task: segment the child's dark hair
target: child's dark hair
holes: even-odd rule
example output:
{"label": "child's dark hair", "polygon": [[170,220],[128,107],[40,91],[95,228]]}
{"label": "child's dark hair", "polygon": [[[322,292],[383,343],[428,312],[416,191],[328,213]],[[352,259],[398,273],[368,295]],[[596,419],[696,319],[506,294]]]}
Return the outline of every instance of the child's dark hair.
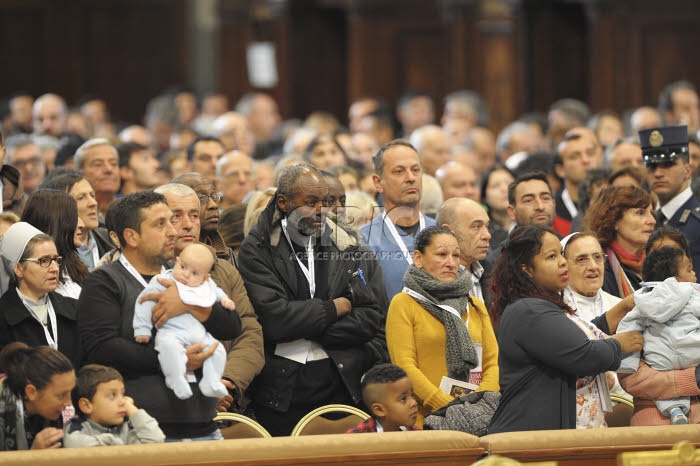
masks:
{"label": "child's dark hair", "polygon": [[668,225],[663,225],[656,229],[650,236],[645,247],[646,255],[650,254],[652,247],[656,242],[666,239],[670,239],[678,244],[688,257],[691,257],[690,248],[686,236],[679,230]]}
{"label": "child's dark hair", "polygon": [[364,403],[372,412],[372,403],[383,402],[384,393],[383,389],[373,388],[367,388],[371,385],[387,384],[396,382],[404,378],[408,377],[406,372],[400,367],[393,364],[380,364],[374,366],[364,374],[361,380],[361,389]]}
{"label": "child's dark hair", "polygon": [[109,382],[113,380],[117,380],[124,381],[121,375],[115,368],[97,364],[89,364],[82,367],[78,373],[76,384],[71,394],[73,405],[78,415],[85,417],[85,414],[80,410],[79,401],[82,397],[92,401],[99,384]]}
{"label": "child's dark hair", "polygon": [[668,278],[678,276],[682,259],[686,254],[682,249],[669,246],[665,246],[651,252],[645,259],[642,270],[644,281],[663,281]]}
{"label": "child's dark hair", "polygon": [[374,366],[364,374],[361,380],[361,385],[362,391],[368,384],[379,384],[392,383],[407,377],[407,373],[400,367],[393,364],[387,364],[380,364]]}
{"label": "child's dark hair", "polygon": [[72,365],[66,356],[48,346],[31,347],[21,342],[14,342],[5,346],[0,353],[0,368],[7,373],[5,381],[13,394],[24,399],[25,395],[25,387],[29,384],[34,385],[38,390],[42,390],[50,383],[53,376],[74,371]]}

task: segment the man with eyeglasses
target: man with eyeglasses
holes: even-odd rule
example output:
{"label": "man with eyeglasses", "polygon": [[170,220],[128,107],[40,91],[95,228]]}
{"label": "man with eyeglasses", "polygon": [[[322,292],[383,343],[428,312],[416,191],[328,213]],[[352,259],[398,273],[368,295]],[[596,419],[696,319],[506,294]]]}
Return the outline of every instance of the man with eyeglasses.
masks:
{"label": "man with eyeglasses", "polygon": [[24,191],[28,195],[35,191],[44,179],[46,174],[46,169],[39,148],[34,139],[31,135],[23,134],[18,134],[8,137],[6,145],[7,155],[7,163],[16,168],[19,172]]}
{"label": "man with eyeglasses", "polygon": [[694,270],[700,270],[700,201],[693,194],[690,187],[691,170],[689,164],[689,155],[687,126],[669,126],[648,129],[639,132],[640,142],[642,147],[643,159],[652,191],[656,193],[659,199],[659,207],[656,212],[656,226],[669,225],[681,231],[686,237],[690,247]]}
{"label": "man with eyeglasses", "polygon": [[199,237],[199,241],[214,248],[218,257],[226,260],[235,266],[236,264],[236,258],[235,254],[231,248],[227,246],[222,236],[218,231],[220,211],[219,206],[222,199],[221,194],[216,191],[214,184],[211,180],[197,172],[192,172],[180,176],[172,180],[172,183],[178,183],[188,186],[194,190],[198,197],[200,208],[200,217],[201,229]]}

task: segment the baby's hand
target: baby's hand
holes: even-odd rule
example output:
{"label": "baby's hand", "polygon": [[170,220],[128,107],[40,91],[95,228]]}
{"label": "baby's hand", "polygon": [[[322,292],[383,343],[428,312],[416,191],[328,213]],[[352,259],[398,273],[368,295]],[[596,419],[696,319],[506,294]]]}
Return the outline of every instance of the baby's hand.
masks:
{"label": "baby's hand", "polygon": [[220,302],[222,306],[226,309],[231,311],[235,310],[235,304],[233,300],[232,300],[227,296],[225,296],[221,298]]}
{"label": "baby's hand", "polygon": [[133,398],[129,397],[130,396],[126,396],[124,397],[125,407],[127,417],[130,417],[138,411],[138,408],[135,406]]}
{"label": "baby's hand", "polygon": [[143,344],[145,344],[149,342],[150,340],[150,336],[144,335],[140,336],[135,336],[136,343],[137,342]]}

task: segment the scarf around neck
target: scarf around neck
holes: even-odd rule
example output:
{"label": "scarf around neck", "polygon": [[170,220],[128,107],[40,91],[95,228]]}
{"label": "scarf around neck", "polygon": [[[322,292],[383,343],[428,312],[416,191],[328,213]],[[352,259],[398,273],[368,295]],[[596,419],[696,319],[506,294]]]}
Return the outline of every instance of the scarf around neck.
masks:
{"label": "scarf around neck", "polygon": [[441,282],[424,270],[411,264],[404,275],[404,286],[422,295],[426,300],[417,300],[428,312],[445,326],[446,336],[446,355],[449,377],[464,381],[469,381],[469,370],[477,367],[479,362],[475,348],[466,326],[461,318],[438,306],[443,305],[453,307],[461,316],[466,312],[469,304],[468,294],[471,288],[471,278],[465,270],[460,270],[456,280],[451,282]]}
{"label": "scarf around neck", "polygon": [[617,256],[620,262],[636,272],[640,274],[645,258],[645,252],[643,248],[639,254],[631,253],[623,249],[620,244],[613,240],[610,244],[610,248]]}

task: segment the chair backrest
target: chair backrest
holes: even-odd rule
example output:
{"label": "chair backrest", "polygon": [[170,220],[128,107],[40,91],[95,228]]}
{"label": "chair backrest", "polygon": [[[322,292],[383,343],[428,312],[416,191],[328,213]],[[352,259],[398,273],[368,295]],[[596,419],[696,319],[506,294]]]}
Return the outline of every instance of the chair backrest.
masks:
{"label": "chair backrest", "polygon": [[222,434],[225,439],[256,438],[271,438],[271,436],[265,428],[254,420],[238,413],[223,412],[216,415],[214,421],[218,424]]}
{"label": "chair backrest", "polygon": [[[301,419],[292,431],[291,436],[343,433],[370,417],[367,413],[355,407],[341,404],[331,404],[316,409],[310,412]],[[343,414],[346,416],[338,417]]]}
{"label": "chair backrest", "polygon": [[559,462],[554,461],[526,463],[522,463],[516,460],[506,457],[498,455],[490,455],[476,462],[472,463],[472,466],[516,466],[523,465],[527,464],[527,466],[557,466]]}
{"label": "chair backrest", "polygon": [[692,443],[688,441],[682,441],[673,446],[673,450],[654,451],[624,452],[618,455],[618,466],[655,466],[659,465],[672,466],[700,466],[700,450],[696,450]]}
{"label": "chair backrest", "polygon": [[634,412],[634,404],[628,399],[622,396],[615,394],[611,394],[611,400],[614,402],[613,411],[605,415],[606,422],[609,427],[626,427],[630,426],[631,418]]}

